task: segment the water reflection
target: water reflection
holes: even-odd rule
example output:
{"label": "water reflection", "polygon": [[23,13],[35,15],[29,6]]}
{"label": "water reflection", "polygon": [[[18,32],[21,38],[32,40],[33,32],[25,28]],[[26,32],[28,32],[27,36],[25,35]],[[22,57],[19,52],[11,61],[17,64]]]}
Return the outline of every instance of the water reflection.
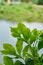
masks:
{"label": "water reflection", "polygon": [[[3,43],[7,42],[8,43],[12,43],[14,46],[16,43],[16,39],[14,39],[11,35],[10,30],[10,26],[14,26],[13,27],[17,26],[17,23],[11,23],[4,20],[0,20],[0,49],[2,49],[2,47]],[[35,28],[42,30],[43,30],[43,23],[36,23],[38,22],[29,23],[23,22],[26,26],[30,28],[31,30]],[[0,55],[0,63],[2,63],[2,57]],[[41,52],[42,52],[42,51],[41,50]]]}

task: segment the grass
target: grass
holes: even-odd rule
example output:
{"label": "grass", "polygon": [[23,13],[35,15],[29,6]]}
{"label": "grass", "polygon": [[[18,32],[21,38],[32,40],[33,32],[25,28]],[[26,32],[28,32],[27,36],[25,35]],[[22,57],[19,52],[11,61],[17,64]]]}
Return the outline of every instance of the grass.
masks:
{"label": "grass", "polygon": [[31,4],[22,3],[20,4],[15,4],[5,5],[7,4],[3,5],[0,4],[0,19],[3,19],[13,21],[13,22],[24,21],[30,22],[35,21],[43,22],[43,7],[38,6],[40,7],[35,6],[37,5]]}

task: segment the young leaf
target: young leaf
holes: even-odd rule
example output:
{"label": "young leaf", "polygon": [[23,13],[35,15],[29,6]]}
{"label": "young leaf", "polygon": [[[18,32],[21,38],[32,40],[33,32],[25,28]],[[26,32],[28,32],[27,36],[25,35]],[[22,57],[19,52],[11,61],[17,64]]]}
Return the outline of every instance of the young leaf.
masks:
{"label": "young leaf", "polygon": [[43,40],[40,40],[38,44],[38,50],[39,50],[43,48]]}
{"label": "young leaf", "polygon": [[25,65],[23,63],[18,60],[13,64],[16,65]]}
{"label": "young leaf", "polygon": [[27,28],[24,24],[20,23],[19,22],[18,27],[19,31],[20,29],[21,35],[22,33],[26,41],[27,40],[28,40],[30,36],[30,29]]}
{"label": "young leaf", "polygon": [[20,54],[22,50],[23,42],[21,39],[18,39],[16,45],[17,52]]}
{"label": "young leaf", "polygon": [[[10,53],[10,54],[15,55],[16,55],[16,51],[14,47],[10,44],[8,44],[4,43],[3,46],[4,50],[5,49],[4,53],[5,52],[9,54]],[[8,52],[9,52],[9,53],[8,53]]]}
{"label": "young leaf", "polygon": [[27,51],[28,53],[29,46],[28,45],[24,47],[26,48],[23,49],[23,55],[25,58]]}
{"label": "young leaf", "polygon": [[14,65],[13,62],[13,61],[10,57],[6,56],[5,55],[3,61],[4,59],[4,64],[7,65]]}
{"label": "young leaf", "polygon": [[13,37],[19,37],[20,35],[19,30],[16,28],[12,28],[11,26],[11,32]]}

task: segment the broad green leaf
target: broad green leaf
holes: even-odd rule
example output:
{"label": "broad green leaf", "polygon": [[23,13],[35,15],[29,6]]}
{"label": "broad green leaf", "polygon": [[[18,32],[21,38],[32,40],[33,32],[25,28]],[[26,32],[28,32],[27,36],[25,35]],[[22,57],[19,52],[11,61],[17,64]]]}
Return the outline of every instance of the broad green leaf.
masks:
{"label": "broad green leaf", "polygon": [[38,44],[38,50],[39,50],[43,48],[43,40],[40,40]]}
{"label": "broad green leaf", "polygon": [[20,29],[21,35],[22,33],[26,41],[27,40],[28,40],[30,36],[30,29],[27,28],[24,24],[20,23],[19,22],[18,27],[19,31]]}
{"label": "broad green leaf", "polygon": [[22,50],[23,42],[21,39],[18,39],[16,45],[17,52],[20,54]]}
{"label": "broad green leaf", "polygon": [[28,53],[29,46],[28,45],[24,47],[26,48],[23,49],[23,55],[25,58],[27,51]]}
{"label": "broad green leaf", "polygon": [[0,51],[4,54],[5,52],[5,54],[16,55],[16,51],[14,47],[10,44],[8,44],[4,43],[3,46],[4,50]]}
{"label": "broad green leaf", "polygon": [[3,54],[8,55],[12,55],[14,54],[10,52],[12,51],[5,50],[1,50],[0,52]]}
{"label": "broad green leaf", "polygon": [[4,64],[7,65],[14,65],[13,62],[13,61],[10,57],[6,56],[5,55],[3,61],[4,59]]}
{"label": "broad green leaf", "polygon": [[33,29],[32,31],[32,35],[33,33],[37,38],[37,36],[39,33],[37,29]]}
{"label": "broad green leaf", "polygon": [[5,55],[13,55],[17,57],[19,57],[18,54],[11,53],[13,52],[11,51],[5,50],[1,50],[0,52]]}
{"label": "broad green leaf", "polygon": [[23,63],[18,60],[13,64],[16,65],[25,65]]}
{"label": "broad green leaf", "polygon": [[20,35],[19,30],[16,28],[12,28],[11,26],[11,32],[13,37],[19,37]]}
{"label": "broad green leaf", "polygon": [[34,35],[32,34],[30,38],[30,42],[31,44],[36,41],[36,39]]}
{"label": "broad green leaf", "polygon": [[39,31],[38,33],[37,29],[33,29],[35,30],[32,30],[30,37],[30,42],[31,44],[37,40],[39,35]]}
{"label": "broad green leaf", "polygon": [[34,65],[34,61],[30,58],[26,59],[26,65]]}
{"label": "broad green leaf", "polygon": [[41,39],[43,39],[43,33],[41,33],[40,36]]}

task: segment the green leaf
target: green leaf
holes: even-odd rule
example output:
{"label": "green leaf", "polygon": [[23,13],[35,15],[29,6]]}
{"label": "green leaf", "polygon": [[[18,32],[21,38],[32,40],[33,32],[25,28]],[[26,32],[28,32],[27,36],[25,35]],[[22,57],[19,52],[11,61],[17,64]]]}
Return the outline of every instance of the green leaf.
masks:
{"label": "green leaf", "polygon": [[33,29],[35,30],[32,30],[30,37],[30,42],[31,44],[37,40],[39,35],[39,31],[38,33],[37,29]]}
{"label": "green leaf", "polygon": [[30,42],[31,44],[36,41],[36,39],[34,35],[32,34],[30,38]]}
{"label": "green leaf", "polygon": [[32,35],[33,33],[37,38],[37,36],[39,33],[37,29],[33,29],[32,31]]}
{"label": "green leaf", "polygon": [[4,56],[4,60],[3,58],[4,62],[4,64],[7,65],[14,65],[12,59],[10,57],[6,56]]}
{"label": "green leaf", "polygon": [[21,39],[18,39],[16,45],[17,52],[20,54],[22,50],[23,42]]}
{"label": "green leaf", "polygon": [[42,32],[40,36],[41,38],[42,40],[43,38],[43,34]]}
{"label": "green leaf", "polygon": [[20,23],[18,24],[18,28],[25,39],[26,40],[28,40],[30,36],[31,32],[30,34],[30,29],[27,28],[24,24]]}
{"label": "green leaf", "polygon": [[43,48],[43,40],[40,40],[38,44],[38,50],[39,50]]}
{"label": "green leaf", "polygon": [[39,61],[42,65],[43,63],[43,53],[40,58],[39,56]]}
{"label": "green leaf", "polygon": [[30,58],[27,58],[26,61],[26,65],[34,65],[34,61]]}
{"label": "green leaf", "polygon": [[8,44],[4,43],[3,46],[4,50],[0,51],[4,54],[16,55],[16,51],[14,47],[10,44]]}
{"label": "green leaf", "polygon": [[32,58],[33,58],[32,54],[28,53],[27,52],[27,57]]}
{"label": "green leaf", "polygon": [[43,53],[41,56],[41,62],[43,65]]}
{"label": "green leaf", "polygon": [[18,60],[13,64],[16,65],[25,65],[23,63]]}
{"label": "green leaf", "polygon": [[16,28],[12,28],[11,26],[11,32],[13,37],[19,37],[20,35],[19,30]]}
{"label": "green leaf", "polygon": [[12,54],[10,50],[10,52],[7,50],[2,50],[0,51],[2,54],[9,55],[13,55],[13,52]]}
{"label": "green leaf", "polygon": [[28,51],[29,47],[28,45],[24,47],[26,48],[23,49],[23,56],[25,57]]}

